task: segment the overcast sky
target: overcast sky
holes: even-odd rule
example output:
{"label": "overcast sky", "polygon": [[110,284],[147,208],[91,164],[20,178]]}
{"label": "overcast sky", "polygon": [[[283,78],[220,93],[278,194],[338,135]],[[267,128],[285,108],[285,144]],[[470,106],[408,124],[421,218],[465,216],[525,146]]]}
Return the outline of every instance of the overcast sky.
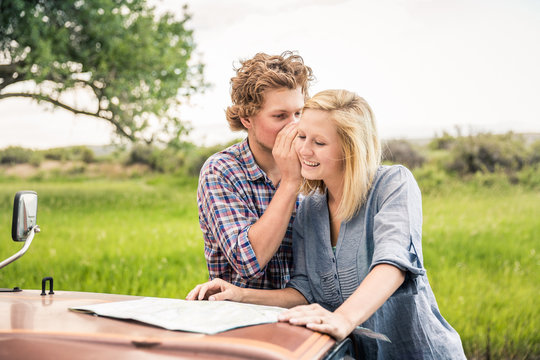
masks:
{"label": "overcast sky", "polygon": [[[240,58],[249,58],[258,52],[276,54],[286,50],[296,50],[312,68],[317,79],[310,93],[330,88],[343,88],[354,91],[367,100],[373,108],[378,122],[380,135],[384,138],[427,138],[446,130],[452,133],[457,125],[465,132],[540,132],[540,0],[349,0],[280,0],[264,1],[242,0],[194,0],[190,1],[154,0],[160,11],[178,12],[182,4],[187,3],[193,16],[190,26],[194,29],[198,55],[206,65],[206,80],[214,85],[203,95],[193,97],[191,106],[182,108],[183,118],[192,122],[192,140],[199,144],[213,144],[241,136],[228,130],[223,110],[229,105],[229,80],[234,75],[233,66]],[[85,144],[92,145],[109,144],[112,128],[105,123],[59,110],[52,112],[27,100],[9,99],[0,102],[0,148],[15,145],[37,148]]]}

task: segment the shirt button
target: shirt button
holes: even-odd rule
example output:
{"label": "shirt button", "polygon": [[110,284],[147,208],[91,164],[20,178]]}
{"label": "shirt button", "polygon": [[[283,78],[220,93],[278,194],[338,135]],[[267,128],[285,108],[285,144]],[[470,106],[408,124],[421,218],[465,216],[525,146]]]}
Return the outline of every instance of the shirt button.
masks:
{"label": "shirt button", "polygon": [[333,263],[335,263],[335,258],[332,258]]}
{"label": "shirt button", "polygon": [[337,279],[337,275],[335,274],[334,273],[334,278]]}

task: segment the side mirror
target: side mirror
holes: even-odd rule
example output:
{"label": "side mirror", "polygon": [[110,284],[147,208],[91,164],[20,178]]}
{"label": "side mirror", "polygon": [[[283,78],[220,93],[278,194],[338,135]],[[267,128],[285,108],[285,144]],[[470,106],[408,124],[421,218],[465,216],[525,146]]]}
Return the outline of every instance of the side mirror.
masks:
{"label": "side mirror", "polygon": [[15,196],[13,209],[12,232],[12,239],[15,241],[26,241],[32,228],[36,227],[37,205],[37,199],[38,201],[37,193],[33,191],[19,191]]}
{"label": "side mirror", "polygon": [[40,229],[36,224],[37,208],[37,193],[33,191],[20,191],[15,195],[14,204],[12,226],[12,240],[25,243],[23,247],[20,251],[8,258],[0,262],[0,269],[21,257],[28,249],[34,237],[35,233],[39,233]]}

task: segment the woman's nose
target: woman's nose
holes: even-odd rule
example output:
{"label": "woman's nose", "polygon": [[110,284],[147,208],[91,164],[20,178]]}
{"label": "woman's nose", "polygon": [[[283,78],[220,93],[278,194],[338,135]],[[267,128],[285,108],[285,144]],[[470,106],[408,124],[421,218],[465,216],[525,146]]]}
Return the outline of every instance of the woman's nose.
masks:
{"label": "woman's nose", "polygon": [[308,141],[303,141],[301,145],[299,151],[300,149],[299,153],[304,156],[305,155],[309,155],[312,153],[311,148],[309,145]]}

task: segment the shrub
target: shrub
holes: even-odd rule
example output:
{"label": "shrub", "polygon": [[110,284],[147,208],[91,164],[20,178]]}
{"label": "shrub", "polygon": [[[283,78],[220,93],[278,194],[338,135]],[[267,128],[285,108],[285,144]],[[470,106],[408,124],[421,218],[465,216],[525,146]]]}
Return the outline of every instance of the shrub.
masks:
{"label": "shrub", "polygon": [[423,194],[439,192],[448,188],[448,185],[453,183],[456,180],[435,164],[430,163],[414,170],[414,175],[416,179]]}
{"label": "shrub", "polygon": [[201,151],[197,151],[196,153],[192,154],[191,155],[187,164],[186,163],[185,171],[187,175],[192,176],[198,176],[202,167],[209,156],[213,154],[213,153],[208,152],[208,153]]}
{"label": "shrub", "polygon": [[141,144],[135,144],[129,152],[127,163],[129,165],[138,163],[139,164],[144,164],[150,167],[153,171],[164,172],[174,172],[182,168],[185,162],[185,153],[181,150],[169,147],[161,149],[151,145]]}
{"label": "shrub", "polygon": [[128,165],[137,164],[141,164],[148,165],[151,169],[155,170],[157,166],[157,158],[159,155],[157,154],[158,150],[154,147],[150,145],[142,144],[135,144],[129,152],[127,162]]}
{"label": "shrub", "polygon": [[521,169],[527,161],[528,152],[522,137],[511,133],[500,135],[485,133],[474,136],[470,136],[457,138],[455,143],[451,150],[450,162],[447,165],[447,170],[463,175],[466,174],[473,174],[478,172],[487,173],[492,173],[496,171],[501,170],[509,174]]}
{"label": "shrub", "polygon": [[184,169],[185,174],[191,176],[198,176],[202,167],[208,158],[212,155],[232,145],[241,141],[241,139],[234,139],[224,144],[218,144],[213,146],[201,147],[197,147],[192,149],[187,155],[186,161]]}
{"label": "shrub", "polygon": [[428,145],[429,148],[433,150],[449,150],[454,144],[456,140],[456,138],[451,135],[445,131],[444,131],[441,136],[436,136],[433,140],[432,139]]}
{"label": "shrub", "polygon": [[39,167],[43,159],[43,158],[42,154],[36,151],[35,150],[32,154],[32,155],[29,162],[32,166],[37,167]]}
{"label": "shrub", "polygon": [[43,155],[45,159],[52,160],[61,161],[65,161],[69,159],[69,155],[66,149],[67,148],[52,148],[43,151]]}
{"label": "shrub", "polygon": [[530,189],[540,189],[540,164],[536,164],[534,165],[525,167],[525,168],[518,172],[516,176],[519,184],[520,184]]}
{"label": "shrub", "polygon": [[32,162],[31,161],[33,157],[33,152],[32,150],[17,146],[10,146],[0,151],[0,164],[19,164]]}
{"label": "shrub", "polygon": [[412,145],[411,143],[405,140],[389,140],[383,144],[383,161],[385,161],[397,164],[402,164],[406,166],[411,169],[422,166],[426,160],[424,156],[419,153]]}
{"label": "shrub", "polygon": [[179,172],[183,167],[185,163],[185,151],[176,149],[174,148],[168,147],[160,151],[157,159],[156,170],[163,172],[170,173]]}
{"label": "shrub", "polygon": [[533,165],[540,164],[540,140],[536,140],[538,141],[533,142],[530,147],[530,155],[528,159],[528,165]]}
{"label": "shrub", "polygon": [[73,146],[71,147],[53,148],[42,151],[43,156],[47,159],[51,160],[60,161],[74,161],[78,160],[86,163],[90,163],[95,161],[95,155],[93,151],[89,148],[85,146]]}
{"label": "shrub", "polygon": [[95,156],[94,152],[90,149],[86,147],[85,146],[82,150],[81,159],[83,162],[87,164],[95,162]]}

